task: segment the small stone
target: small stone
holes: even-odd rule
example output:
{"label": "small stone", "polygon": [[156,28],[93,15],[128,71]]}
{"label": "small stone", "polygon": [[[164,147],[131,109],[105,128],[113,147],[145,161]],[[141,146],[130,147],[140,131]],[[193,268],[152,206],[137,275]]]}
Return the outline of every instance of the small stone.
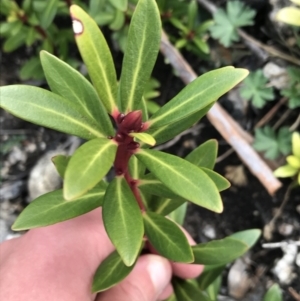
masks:
{"label": "small stone", "polygon": [[294,229],[294,226],[290,224],[284,223],[283,223],[279,225],[278,230],[279,233],[284,236],[289,236],[293,233]]}
{"label": "small stone", "polygon": [[216,232],[213,226],[212,226],[208,224],[207,224],[203,227],[202,231],[205,236],[210,239],[215,239],[216,237]]}
{"label": "small stone", "polygon": [[270,85],[278,89],[283,89],[287,87],[289,82],[289,77],[287,73],[286,68],[281,67],[271,61],[264,66],[263,71],[265,77],[269,79],[269,81]]}
{"label": "small stone", "polygon": [[30,174],[28,183],[29,197],[29,201],[31,201],[43,194],[50,192],[61,187],[62,180],[57,171],[51,159],[53,157],[60,154],[65,154],[62,150],[58,150],[56,151],[50,151],[43,155],[32,170]]}
{"label": "small stone", "polygon": [[26,162],[27,157],[26,153],[19,148],[20,147],[14,146],[8,156],[8,160],[11,166],[19,162],[24,163]]}
{"label": "small stone", "polygon": [[6,238],[9,232],[8,229],[6,222],[2,219],[0,217],[0,243],[6,240]]}
{"label": "small stone", "polygon": [[237,259],[230,269],[228,276],[228,283],[229,295],[237,299],[243,299],[251,287],[252,285],[252,280],[249,276],[249,273],[247,272],[248,266],[245,262],[245,260],[239,259]]}
{"label": "small stone", "polygon": [[10,200],[15,198],[19,196],[23,189],[25,185],[23,181],[19,180],[18,181],[14,181],[10,182],[6,181],[2,186],[0,189],[0,200]]}
{"label": "small stone", "polygon": [[282,249],[284,253],[283,257],[279,260],[277,262],[272,271],[274,275],[278,278],[280,283],[285,285],[289,285],[291,283],[295,276],[293,272],[294,270],[294,265],[296,258],[298,250],[297,246],[294,244],[290,244],[283,246]]}

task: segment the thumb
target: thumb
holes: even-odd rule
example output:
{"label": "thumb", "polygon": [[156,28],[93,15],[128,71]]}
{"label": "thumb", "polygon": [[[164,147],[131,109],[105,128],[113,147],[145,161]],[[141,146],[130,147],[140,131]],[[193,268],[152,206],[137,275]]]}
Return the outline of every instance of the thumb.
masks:
{"label": "thumb", "polygon": [[170,284],[172,273],[171,265],[168,260],[165,259],[160,256],[151,254],[140,256],[134,268],[127,278],[111,289],[100,294],[96,299],[96,301],[152,301],[167,299],[172,293],[172,288]]}

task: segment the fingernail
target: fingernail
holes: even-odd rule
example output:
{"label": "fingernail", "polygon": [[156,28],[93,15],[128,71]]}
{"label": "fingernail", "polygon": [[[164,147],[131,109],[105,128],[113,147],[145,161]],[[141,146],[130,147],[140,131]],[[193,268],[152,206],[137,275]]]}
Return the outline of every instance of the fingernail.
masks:
{"label": "fingernail", "polygon": [[170,281],[171,277],[171,267],[168,261],[165,259],[159,256],[155,255],[148,255],[149,257],[149,261],[147,267],[148,272],[152,281],[154,287],[157,293],[157,296],[160,295],[167,286]]}

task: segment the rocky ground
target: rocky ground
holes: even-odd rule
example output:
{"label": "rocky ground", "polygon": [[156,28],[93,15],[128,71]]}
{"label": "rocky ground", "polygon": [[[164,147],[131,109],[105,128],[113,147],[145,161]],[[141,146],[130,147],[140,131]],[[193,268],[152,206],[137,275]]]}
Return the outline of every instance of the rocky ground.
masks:
{"label": "rocky ground", "polygon": [[[225,141],[205,118],[196,127],[173,144],[166,146],[168,151],[182,156],[207,139],[216,138],[219,142],[219,151],[216,170],[227,177],[232,183],[231,188],[222,193],[225,210],[222,214],[217,214],[189,205],[185,226],[198,242],[203,242],[224,237],[234,232],[252,228],[260,228],[264,234],[251,252],[228,267],[224,273],[220,300],[229,300],[260,301],[267,287],[275,282],[280,284],[286,301],[300,301],[300,188],[291,191],[285,206],[279,213],[277,220],[272,220],[286,197],[289,180],[283,181],[283,186],[274,196],[270,196],[262,185],[247,169]],[[17,216],[28,203],[41,194],[59,187],[61,182],[52,165],[50,158],[56,154],[71,154],[82,142],[79,138],[72,137],[22,121],[1,110],[0,115],[1,133],[0,137],[1,147],[0,152],[1,156],[0,221],[0,242],[23,234],[11,232],[10,228]],[[257,68],[269,68],[270,77],[280,68],[285,72],[286,62],[279,58],[263,60],[242,44],[231,52],[212,41],[212,55],[222,63],[233,64],[253,70]],[[264,110],[258,111],[243,101],[232,92],[219,101],[240,124],[244,128],[250,131],[255,123],[271,109],[274,104],[267,106]],[[164,64],[163,56],[160,56],[158,66],[153,74],[161,82],[160,95],[157,102],[163,104],[182,88],[183,84],[174,74],[170,66]],[[1,53],[2,59],[1,86],[18,82],[18,72],[20,65],[24,60],[23,49],[10,55]],[[249,30],[257,38],[269,43],[274,32],[269,30],[270,23],[265,21],[270,11],[264,8],[259,16],[258,29]],[[203,61],[188,53],[183,53],[199,74],[203,68]],[[296,110],[288,116],[291,120],[300,113]],[[46,83],[33,81],[26,84],[43,85]],[[278,115],[283,113],[279,110]]]}

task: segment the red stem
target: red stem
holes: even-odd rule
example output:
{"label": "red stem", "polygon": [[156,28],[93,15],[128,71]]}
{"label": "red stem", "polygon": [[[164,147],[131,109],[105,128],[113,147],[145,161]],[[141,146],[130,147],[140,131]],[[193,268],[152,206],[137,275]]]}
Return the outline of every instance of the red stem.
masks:
{"label": "red stem", "polygon": [[142,200],[140,192],[137,185],[138,182],[137,179],[133,179],[130,174],[128,168],[129,161],[131,157],[137,148],[139,148],[139,144],[134,141],[133,137],[129,136],[130,132],[138,132],[143,129],[143,125],[141,117],[142,115],[141,111],[133,111],[126,115],[120,114],[117,116],[113,116],[117,124],[117,132],[114,138],[118,145],[118,146],[114,163],[114,167],[116,175],[124,175],[125,178],[130,188],[133,193],[140,208],[143,213],[145,211],[145,207]]}

